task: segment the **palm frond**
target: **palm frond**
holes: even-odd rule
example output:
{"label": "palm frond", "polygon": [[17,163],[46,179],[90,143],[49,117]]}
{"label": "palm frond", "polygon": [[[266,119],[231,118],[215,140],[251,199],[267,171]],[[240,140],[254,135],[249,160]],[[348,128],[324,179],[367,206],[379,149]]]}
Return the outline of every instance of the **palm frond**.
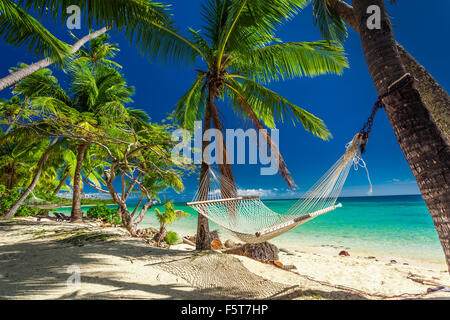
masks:
{"label": "palm frond", "polygon": [[0,36],[2,36],[5,42],[14,46],[26,46],[27,50],[32,52],[39,57],[48,57],[59,63],[62,63],[64,56],[70,52],[70,46],[55,37],[34,18],[24,10],[9,0],[2,0],[0,3]]}
{"label": "palm frond", "polygon": [[[238,89],[227,83],[227,87],[234,93],[232,96],[234,100],[235,105],[239,105],[244,112],[251,120],[257,129],[260,130],[260,134],[264,134],[265,132],[265,136],[267,143],[270,148],[272,157],[278,160],[278,172],[283,179],[288,185],[292,189],[297,187],[293,179],[279,150],[277,145],[272,141],[271,135],[264,131],[264,127],[260,120],[258,115],[243,95]],[[239,83],[234,83],[238,87]]]}
{"label": "palm frond", "polygon": [[235,73],[247,75],[255,80],[267,83],[273,80],[276,81],[290,79],[305,76],[312,77],[325,74],[342,74],[343,70],[348,67],[348,62],[343,47],[335,43],[331,43],[327,41],[317,41],[313,42],[295,42],[279,43],[255,49],[249,54],[245,54],[236,58],[230,68]]}
{"label": "palm frond", "polygon": [[274,127],[276,121],[284,122],[286,120],[291,120],[294,125],[300,121],[305,129],[321,139],[326,140],[331,139],[331,134],[322,120],[310,113],[294,104],[282,96],[254,81],[249,79],[242,79],[242,84],[235,80],[230,79],[231,85],[240,92],[241,97],[236,97],[232,90],[229,92],[235,102],[240,100],[236,98],[244,98],[260,120],[264,122],[269,127]]}
{"label": "palm frond", "polygon": [[202,91],[203,83],[204,79],[204,75],[199,74],[195,81],[189,89],[177,103],[176,108],[174,114],[175,119],[181,126],[186,128],[190,130],[193,129],[194,121],[202,119],[202,115],[204,111],[206,102],[204,93]]}
{"label": "palm frond", "polygon": [[[68,105],[71,105],[71,100],[66,93],[61,87],[58,82],[57,78],[53,76],[52,71],[46,68],[37,71],[30,75],[24,78],[15,85],[13,92],[14,93],[28,99],[30,98],[42,96],[48,96],[53,97],[63,102]],[[16,68],[11,68],[10,72],[14,72],[23,68],[28,65],[22,63]]]}
{"label": "palm frond", "polygon": [[314,0],[313,5],[313,10],[314,24],[318,27],[321,34],[324,39],[332,41],[337,41],[342,44],[348,36],[347,29],[345,23],[339,16],[331,5],[325,0]]}
{"label": "palm frond", "polygon": [[[63,23],[67,18],[65,11],[68,6],[78,5],[83,13],[83,24],[91,28],[95,26],[106,26],[118,31],[123,31],[131,43],[135,40],[137,46],[141,53],[152,59],[164,62],[168,61],[176,63],[191,63],[198,54],[197,48],[185,38],[180,35],[171,19],[170,6],[151,0],[27,0],[20,0],[19,3],[27,10],[32,10],[40,17],[46,15],[57,21]],[[192,53],[197,50],[197,54]]]}

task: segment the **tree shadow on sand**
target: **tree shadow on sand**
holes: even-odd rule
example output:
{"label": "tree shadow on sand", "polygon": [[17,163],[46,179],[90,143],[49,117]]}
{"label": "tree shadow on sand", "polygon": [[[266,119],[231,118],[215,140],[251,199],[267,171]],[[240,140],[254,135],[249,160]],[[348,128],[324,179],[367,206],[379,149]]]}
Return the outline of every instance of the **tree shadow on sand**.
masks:
{"label": "tree shadow on sand", "polygon": [[[362,296],[339,290],[330,289],[322,290],[304,290],[299,286],[290,286],[268,280],[249,271],[236,257],[210,252],[168,250],[152,247],[137,239],[128,239],[117,241],[109,241],[110,237],[100,240],[94,237],[89,241],[80,240],[79,235],[77,241],[54,239],[44,239],[40,238],[2,246],[0,252],[0,299],[24,298],[43,299],[147,299],[151,298],[164,299],[286,299],[301,298],[366,299]],[[162,275],[172,275],[172,281],[158,281],[154,279],[137,281],[139,274],[132,274],[136,266],[142,274],[146,268],[160,271]],[[66,285],[70,274],[67,269],[71,265],[81,266],[81,290],[71,289]],[[9,223],[0,225],[0,234],[14,225]],[[123,262],[116,266],[118,259],[128,261],[130,270],[124,269]],[[93,270],[101,271],[83,271],[83,266],[88,266]],[[82,288],[88,286],[89,290]]]}

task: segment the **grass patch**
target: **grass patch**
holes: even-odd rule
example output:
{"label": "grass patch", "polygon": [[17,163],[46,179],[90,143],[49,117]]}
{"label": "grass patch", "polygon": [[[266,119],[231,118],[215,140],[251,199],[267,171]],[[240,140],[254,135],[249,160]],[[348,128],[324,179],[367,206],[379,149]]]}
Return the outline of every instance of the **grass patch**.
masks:
{"label": "grass patch", "polygon": [[0,219],[0,224],[8,224],[25,225],[33,225],[36,223],[20,219],[20,216],[18,219],[14,218],[8,219],[2,220],[4,219]]}
{"label": "grass patch", "polygon": [[24,235],[26,235],[30,234],[36,237],[35,238],[35,239],[44,237],[47,233],[55,232],[57,231],[51,230],[44,230],[46,229],[38,231],[25,232]]}
{"label": "grass patch", "polygon": [[67,243],[71,244],[75,246],[81,246],[89,242],[107,241],[112,240],[110,239],[116,236],[117,235],[112,234],[108,234],[96,232],[87,233],[80,230],[80,232],[75,233],[68,237],[61,237],[56,241],[63,243]]}
{"label": "grass patch", "polygon": [[311,297],[314,299],[320,300],[327,299],[321,295],[316,293],[312,293]]}

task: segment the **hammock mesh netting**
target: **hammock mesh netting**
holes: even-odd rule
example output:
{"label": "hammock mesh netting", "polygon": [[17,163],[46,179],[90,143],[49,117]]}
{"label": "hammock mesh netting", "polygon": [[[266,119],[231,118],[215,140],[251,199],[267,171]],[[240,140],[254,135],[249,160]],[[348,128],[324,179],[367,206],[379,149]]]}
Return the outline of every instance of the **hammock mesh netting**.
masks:
{"label": "hammock mesh netting", "polygon": [[244,194],[236,187],[234,183],[214,172],[211,167],[200,182],[198,191],[194,197],[193,201],[187,204],[234,236],[247,243],[257,243],[266,241],[278,236],[318,216],[336,209],[342,205],[336,203],[351,167],[365,166],[360,156],[359,147],[362,141],[358,134],[346,147],[346,151],[312,188],[305,193],[293,206],[283,213],[277,213],[269,208],[260,200],[259,196]]}

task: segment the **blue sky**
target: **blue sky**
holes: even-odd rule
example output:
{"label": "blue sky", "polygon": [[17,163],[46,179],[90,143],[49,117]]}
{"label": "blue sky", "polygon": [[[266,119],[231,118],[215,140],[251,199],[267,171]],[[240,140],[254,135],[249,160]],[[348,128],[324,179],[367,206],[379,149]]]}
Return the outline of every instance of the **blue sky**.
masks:
{"label": "blue sky", "polygon": [[[349,28],[349,37],[344,45],[350,64],[342,76],[329,75],[312,78],[304,78],[271,84],[270,88],[302,107],[323,119],[334,136],[330,141],[323,141],[311,135],[300,126],[295,127],[288,123],[277,123],[280,133],[280,150],[295,181],[300,188],[297,193],[290,192],[280,176],[259,176],[260,165],[234,165],[234,172],[239,187],[250,191],[254,190],[269,198],[291,198],[308,189],[344,152],[345,145],[361,128],[370,113],[377,94],[367,69],[358,34]],[[404,0],[395,5],[388,5],[396,38],[435,78],[446,90],[450,90],[450,62],[448,58],[450,22],[446,16],[450,10],[450,2],[442,0],[427,1],[425,6],[423,0]],[[120,44],[121,51],[115,60],[121,64],[128,83],[136,88],[133,107],[145,109],[155,122],[165,118],[166,114],[174,109],[175,104],[188,88],[194,78],[194,67],[188,68],[174,65],[152,64],[138,53],[120,33],[113,35],[111,41]],[[381,110],[377,115],[364,159],[367,164],[373,186],[373,195],[418,194],[419,190],[407,163],[401,151],[385,114]],[[312,21],[312,8],[308,7],[290,22],[281,27],[277,35],[284,41],[313,41],[322,39]],[[202,24],[200,13],[201,0],[173,0],[172,10],[179,29],[183,31],[190,27],[199,30]],[[31,63],[37,59],[23,49],[12,47],[0,42],[0,76],[6,75],[8,69],[20,62]],[[369,186],[365,170],[351,171],[343,192],[342,196],[364,196],[368,194]],[[226,128],[249,128],[248,122],[234,116],[227,105],[220,105]],[[196,176],[185,180],[186,191],[178,197],[169,192],[169,197],[179,200],[189,200],[197,186]],[[65,26],[55,26],[50,22],[44,21],[44,25],[66,42],[72,42]],[[79,38],[89,31],[85,27],[74,32]],[[0,92],[1,98],[9,98],[10,92],[6,90]],[[56,75],[64,84],[64,73],[56,71]]]}

